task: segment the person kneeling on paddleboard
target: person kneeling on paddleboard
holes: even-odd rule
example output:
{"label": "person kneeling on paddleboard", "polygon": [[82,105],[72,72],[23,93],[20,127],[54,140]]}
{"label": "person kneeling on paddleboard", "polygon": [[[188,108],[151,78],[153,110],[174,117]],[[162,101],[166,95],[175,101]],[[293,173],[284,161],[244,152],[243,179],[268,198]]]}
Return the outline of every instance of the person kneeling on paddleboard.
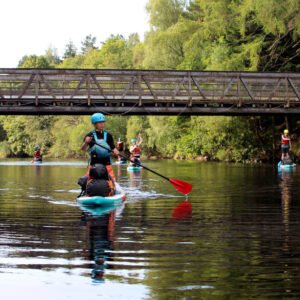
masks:
{"label": "person kneeling on paddleboard", "polygon": [[281,148],[282,152],[281,159],[283,162],[288,158],[289,158],[289,152],[291,149],[291,140],[289,135],[289,131],[286,129],[285,128],[284,133],[281,137]]}
{"label": "person kneeling on paddleboard", "polygon": [[[140,164],[141,163],[140,160],[141,151],[140,146],[141,145],[143,140],[142,139],[140,134],[139,133],[138,140],[134,138],[131,141],[131,145],[129,151],[130,149],[131,157],[131,161],[133,161]],[[134,166],[136,165],[134,164],[130,164]]]}
{"label": "person kneeling on paddleboard", "polygon": [[[94,113],[91,118],[91,122],[94,126],[94,130],[93,130],[86,135],[84,139],[84,142],[81,148],[84,151],[88,151],[90,155],[90,160],[89,165],[93,166],[97,164],[102,164],[106,166],[107,171],[111,178],[115,181],[115,176],[111,164],[111,152],[117,156],[119,155],[119,151],[115,148],[113,137],[109,132],[104,129],[106,120],[105,116],[101,113]],[[102,146],[112,151],[109,151],[101,147]]]}

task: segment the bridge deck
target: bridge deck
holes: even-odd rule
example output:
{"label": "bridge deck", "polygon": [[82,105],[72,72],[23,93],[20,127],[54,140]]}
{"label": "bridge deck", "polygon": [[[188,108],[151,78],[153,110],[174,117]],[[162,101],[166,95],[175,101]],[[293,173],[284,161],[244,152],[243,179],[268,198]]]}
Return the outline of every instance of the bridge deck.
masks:
{"label": "bridge deck", "polygon": [[290,73],[261,73],[239,72],[205,72],[183,71],[154,71],[132,70],[96,70],[34,69],[0,69],[0,114],[89,114],[96,111],[112,114],[132,115],[137,114],[178,115],[231,115],[254,114],[300,114],[300,74]]}

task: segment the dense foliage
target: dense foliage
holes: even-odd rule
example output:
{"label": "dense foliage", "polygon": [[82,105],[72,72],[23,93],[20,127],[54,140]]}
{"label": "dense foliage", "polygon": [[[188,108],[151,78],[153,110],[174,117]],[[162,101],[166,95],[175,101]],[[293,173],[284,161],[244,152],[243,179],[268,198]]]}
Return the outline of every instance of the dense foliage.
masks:
{"label": "dense foliage", "polygon": [[[130,35],[127,39],[121,36],[112,36],[98,47],[96,43],[96,38],[90,35],[85,38],[79,52],[71,40],[67,43],[63,57],[58,57],[55,49],[48,49],[43,56],[32,55],[22,57],[18,67],[49,68],[121,68],[215,70],[274,71],[300,71],[300,17],[300,0],[216,0],[212,1],[200,0],[149,0],[147,7],[151,28],[142,42],[137,34]],[[115,134],[115,138],[120,137],[128,141],[141,132],[144,138],[143,153],[152,156],[186,158],[194,158],[198,156],[206,156],[214,159],[240,161],[268,160],[272,158],[277,148],[280,131],[286,126],[284,118],[256,117],[160,117],[153,116],[135,117],[111,117],[106,127]],[[7,116],[1,118],[0,137],[2,141],[0,145],[1,156],[30,155],[34,144],[38,143],[43,146],[44,152],[56,157],[76,157],[80,155],[79,147],[85,132],[91,128],[87,117],[29,117]],[[290,121],[293,134],[298,134],[298,122],[296,118]],[[300,152],[295,142],[293,149],[296,153]]]}

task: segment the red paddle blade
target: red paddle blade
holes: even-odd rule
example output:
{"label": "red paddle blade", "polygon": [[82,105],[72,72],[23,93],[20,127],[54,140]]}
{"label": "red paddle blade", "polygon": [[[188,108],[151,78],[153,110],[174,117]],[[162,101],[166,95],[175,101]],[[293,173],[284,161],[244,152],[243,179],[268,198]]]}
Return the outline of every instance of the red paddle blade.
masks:
{"label": "red paddle blade", "polygon": [[176,189],[180,192],[185,195],[189,194],[191,191],[193,186],[190,183],[176,179],[170,178],[169,180],[170,182],[174,187]]}

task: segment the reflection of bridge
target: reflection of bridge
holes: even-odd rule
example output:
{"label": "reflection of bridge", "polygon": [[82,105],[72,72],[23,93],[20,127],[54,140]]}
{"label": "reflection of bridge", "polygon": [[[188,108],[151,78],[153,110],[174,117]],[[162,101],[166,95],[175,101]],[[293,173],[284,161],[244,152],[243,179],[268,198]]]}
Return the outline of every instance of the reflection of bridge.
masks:
{"label": "reflection of bridge", "polygon": [[300,74],[292,73],[263,73],[229,72],[163,71],[122,70],[77,70],[53,69],[49,70],[41,69],[0,69],[0,114],[89,114],[96,111],[112,114],[137,115],[145,114],[166,115],[234,115],[257,114],[300,114]]}

